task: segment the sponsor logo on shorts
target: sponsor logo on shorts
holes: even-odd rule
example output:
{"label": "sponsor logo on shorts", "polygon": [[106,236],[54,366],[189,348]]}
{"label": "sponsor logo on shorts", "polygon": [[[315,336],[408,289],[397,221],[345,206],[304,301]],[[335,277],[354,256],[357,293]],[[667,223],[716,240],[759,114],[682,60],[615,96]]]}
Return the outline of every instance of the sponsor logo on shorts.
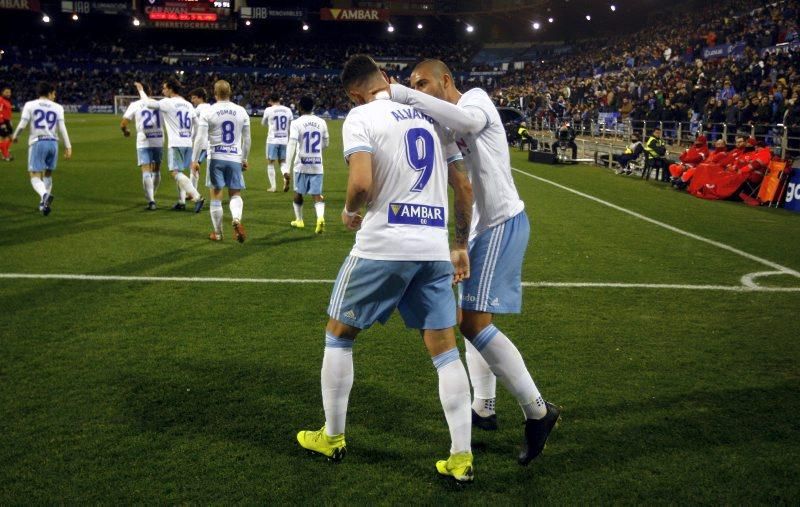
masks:
{"label": "sponsor logo on shorts", "polygon": [[445,227],[444,209],[443,207],[406,203],[390,203],[388,213],[388,223],[394,224],[417,225],[435,227]]}

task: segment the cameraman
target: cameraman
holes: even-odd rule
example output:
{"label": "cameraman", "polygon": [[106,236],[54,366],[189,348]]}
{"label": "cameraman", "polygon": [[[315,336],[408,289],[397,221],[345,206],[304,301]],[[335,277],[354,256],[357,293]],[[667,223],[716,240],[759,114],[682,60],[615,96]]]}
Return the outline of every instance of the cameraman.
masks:
{"label": "cameraman", "polygon": [[572,151],[572,158],[573,160],[577,159],[577,146],[575,142],[576,135],[575,131],[571,126],[569,122],[565,120],[557,132],[557,142],[553,143],[552,148],[552,152],[557,155],[558,146],[569,147]]}

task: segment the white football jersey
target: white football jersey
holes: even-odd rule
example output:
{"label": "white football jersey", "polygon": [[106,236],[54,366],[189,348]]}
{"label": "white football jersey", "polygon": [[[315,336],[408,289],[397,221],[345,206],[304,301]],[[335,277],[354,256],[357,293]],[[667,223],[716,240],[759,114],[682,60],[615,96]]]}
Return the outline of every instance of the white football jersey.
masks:
{"label": "white football jersey", "polygon": [[127,120],[134,120],[137,134],[136,143],[137,148],[163,147],[164,139],[164,135],[159,110],[148,107],[148,104],[142,100],[138,100],[131,103],[128,107],[123,116]]}
{"label": "white football jersey", "polygon": [[[195,108],[195,112],[198,119],[200,118],[201,114],[211,106],[211,104],[203,102],[205,103],[198,104]],[[208,142],[207,138],[205,139],[201,139],[200,150],[208,150]],[[197,125],[195,122],[192,134],[192,139],[194,143],[197,132]]]}
{"label": "white football jersey", "polygon": [[313,174],[323,174],[322,150],[329,145],[329,135],[326,122],[322,119],[314,115],[308,114],[300,117],[291,123],[289,140],[298,142],[294,167],[294,172]]}
{"label": "white football jersey", "polygon": [[27,124],[29,127],[29,146],[38,141],[51,140],[59,140],[59,132],[62,134],[64,143],[67,148],[71,147],[67,133],[64,120],[64,110],[62,106],[57,103],[45,98],[29,101],[24,104],[19,123],[16,132],[20,132]]}
{"label": "white football jersey", "polygon": [[192,147],[192,125],[196,117],[196,115],[193,105],[180,96],[168,98],[164,98],[157,101],[152,100],[148,101],[148,105],[155,103],[157,108],[162,112],[162,120],[167,132],[169,147]]}
{"label": "white football jersey", "polygon": [[275,105],[265,109],[262,119],[262,124],[268,127],[267,144],[288,144],[289,130],[293,117],[293,113],[288,107],[281,105]]}
{"label": "white football jersey", "polygon": [[470,238],[492,227],[501,224],[524,210],[524,203],[519,196],[511,172],[510,155],[504,126],[495,106],[486,92],[479,88],[473,88],[462,95],[457,105],[466,108],[472,107],[480,109],[487,118],[485,128],[476,134],[467,134],[455,133],[456,142],[463,155],[473,189],[474,201]]}
{"label": "white football jersey", "polygon": [[[207,127],[208,158],[212,160],[224,160],[240,163],[247,158],[251,141],[250,130],[250,119],[248,113],[243,107],[228,101],[219,101],[203,110],[197,121],[200,128]],[[198,145],[204,141],[201,139],[197,139]],[[194,151],[199,151],[197,144]]]}
{"label": "white football jersey", "polygon": [[444,130],[436,126],[431,118],[415,109],[386,99],[379,99],[351,110],[343,125],[343,145],[346,158],[357,152],[368,152],[372,154],[373,180],[366,213],[351,253],[355,257],[380,260],[413,260],[450,261],[447,224],[448,204],[448,162],[463,158],[453,142],[444,148],[440,137],[445,135]]}

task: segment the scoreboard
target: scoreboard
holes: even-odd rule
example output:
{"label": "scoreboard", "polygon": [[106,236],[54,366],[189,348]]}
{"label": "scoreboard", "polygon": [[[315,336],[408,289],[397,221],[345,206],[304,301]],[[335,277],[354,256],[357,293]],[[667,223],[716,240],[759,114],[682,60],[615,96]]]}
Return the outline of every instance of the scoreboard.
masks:
{"label": "scoreboard", "polygon": [[141,8],[147,25],[156,28],[187,28],[216,29],[235,29],[235,24],[232,14],[233,0],[140,0]]}

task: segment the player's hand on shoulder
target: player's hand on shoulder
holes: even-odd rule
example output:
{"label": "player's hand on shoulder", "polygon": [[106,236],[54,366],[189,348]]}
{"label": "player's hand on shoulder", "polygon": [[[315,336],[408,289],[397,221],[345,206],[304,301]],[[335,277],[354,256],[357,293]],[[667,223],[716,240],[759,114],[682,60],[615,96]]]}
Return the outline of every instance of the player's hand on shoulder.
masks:
{"label": "player's hand on shoulder", "polygon": [[451,256],[451,261],[454,267],[453,284],[456,284],[470,277],[470,270],[469,257],[466,249],[453,249],[450,254]]}

